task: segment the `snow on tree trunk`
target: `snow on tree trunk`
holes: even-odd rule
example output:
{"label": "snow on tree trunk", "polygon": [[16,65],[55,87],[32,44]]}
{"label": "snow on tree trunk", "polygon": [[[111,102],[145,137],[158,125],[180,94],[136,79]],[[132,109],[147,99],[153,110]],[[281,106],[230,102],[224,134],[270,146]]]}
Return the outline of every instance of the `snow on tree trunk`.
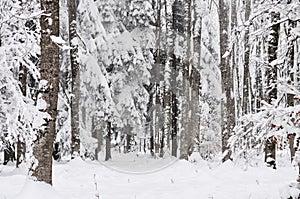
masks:
{"label": "snow on tree trunk", "polygon": [[184,52],[182,70],[182,108],[182,116],[181,121],[182,129],[180,137],[180,159],[186,159],[187,161],[189,155],[193,152],[194,145],[193,141],[195,136],[194,136],[192,131],[190,131],[191,111],[191,105],[192,101],[191,96],[191,73],[192,69],[191,62],[191,56],[192,50],[191,46],[192,30],[191,16],[192,10],[192,1],[188,0],[183,2],[185,12],[184,25],[184,42],[185,40],[184,48]]}
{"label": "snow on tree trunk", "polygon": [[[279,38],[279,33],[280,25],[281,24],[277,23],[280,19],[280,13],[275,11],[271,11],[270,14],[270,22],[272,25],[270,29],[269,30],[269,34],[267,40],[267,47],[268,63],[269,63],[266,67],[265,71],[266,81],[266,99],[265,99],[269,104],[273,104],[275,99],[277,99],[277,67],[274,63],[277,59],[277,53]],[[266,139],[265,152],[265,161],[267,165],[273,167],[275,170],[276,166],[276,144],[273,136]]]}
{"label": "snow on tree trunk", "polygon": [[231,152],[228,145],[228,140],[232,132],[235,125],[235,109],[233,96],[233,81],[232,70],[230,66],[228,54],[229,48],[228,50],[229,34],[229,5],[223,0],[219,0],[219,22],[220,34],[220,53],[221,61],[220,59],[221,81],[222,92],[221,105],[221,124],[222,142],[223,162],[229,159],[231,155]]}
{"label": "snow on tree trunk", "polygon": [[[244,65],[243,93],[243,113],[244,115],[250,113],[252,110],[249,108],[252,107],[250,99],[250,90],[251,86],[250,73],[250,52],[249,33],[250,25],[249,23],[245,30],[244,47]],[[251,1],[249,0],[250,1],[245,1],[245,21],[248,21],[250,16],[251,10]]]}
{"label": "snow on tree trunk", "polygon": [[193,135],[198,136],[199,138],[200,132],[200,92],[201,86],[200,82],[201,78],[200,70],[201,60],[201,54],[202,46],[201,42],[202,38],[202,18],[201,14],[199,10],[198,2],[194,0],[193,3],[193,10],[194,14],[193,29],[193,67],[191,73],[191,93],[192,91],[191,102],[192,106],[191,109],[192,125],[191,123]]}
{"label": "snow on tree trunk", "polygon": [[36,139],[34,142],[33,153],[35,160],[33,163],[31,168],[33,176],[39,181],[43,181],[49,184],[52,184],[52,154],[54,138],[56,127],[57,105],[59,86],[59,47],[51,38],[59,37],[59,0],[54,0],[50,1],[46,0],[41,0],[41,7],[45,11],[40,20],[41,30],[41,46],[40,69],[40,79],[41,77],[38,102],[40,110],[49,114],[51,118],[48,118],[45,122],[44,126],[40,129]]}
{"label": "snow on tree trunk", "polygon": [[71,82],[72,87],[71,108],[71,149],[72,158],[79,155],[80,153],[80,142],[79,119],[79,111],[80,89],[80,72],[78,58],[78,48],[77,33],[76,28],[77,30],[77,24],[76,13],[77,9],[76,0],[68,0],[68,6],[69,28],[69,41],[71,49],[70,50],[70,58],[72,78],[72,84]]}
{"label": "snow on tree trunk", "polygon": [[[16,159],[16,167],[18,168],[21,163],[25,160],[26,146],[25,141],[23,137],[21,137],[22,133],[22,131],[20,136],[19,134],[17,139],[17,143],[16,152],[17,150]],[[21,63],[20,62],[19,72],[19,76],[20,86],[23,96],[27,97],[26,96],[27,86],[27,76],[28,70],[26,66]],[[21,122],[20,115],[18,119],[20,123]]]}
{"label": "snow on tree trunk", "polygon": [[165,0],[164,5],[165,3],[166,23],[166,54],[167,56],[164,71],[164,107],[163,105],[164,111],[164,119],[163,130],[161,140],[161,146],[160,157],[163,157],[164,153],[164,149],[165,145],[169,146],[170,143],[166,142],[165,143],[165,138],[170,136],[172,125],[171,120],[171,96],[173,91],[175,90],[171,90],[171,75],[173,71],[171,69],[173,54],[173,43],[172,16],[172,9],[171,2],[167,0]]}

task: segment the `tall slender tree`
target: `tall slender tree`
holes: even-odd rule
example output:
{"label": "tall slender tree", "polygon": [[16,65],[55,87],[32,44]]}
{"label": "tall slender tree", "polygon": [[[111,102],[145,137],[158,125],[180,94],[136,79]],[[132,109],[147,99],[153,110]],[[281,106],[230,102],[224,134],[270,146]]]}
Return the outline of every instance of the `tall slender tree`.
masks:
{"label": "tall slender tree", "polygon": [[[280,25],[281,24],[277,23],[280,19],[280,13],[276,11],[271,10],[270,15],[270,22],[271,26],[269,29],[269,33],[267,41],[267,52],[268,58],[267,56],[268,65],[267,65],[265,70],[266,80],[266,84],[267,88],[266,89],[265,100],[270,104],[274,104],[276,99],[277,99],[277,67],[275,63],[274,62],[277,58],[277,53],[279,38],[279,33]],[[265,162],[269,165],[267,166],[272,166],[275,170],[276,166],[275,162],[276,158],[276,146],[274,138],[274,136],[267,138],[265,148]],[[269,128],[274,128],[272,123]]]}
{"label": "tall slender tree", "polygon": [[220,62],[222,95],[221,104],[221,123],[222,143],[223,161],[225,161],[229,159],[231,155],[231,152],[228,145],[228,140],[232,132],[235,125],[235,109],[233,95],[233,84],[232,71],[230,65],[228,53],[229,54],[229,7],[225,0],[219,0],[219,14],[220,48],[220,55],[221,59]]}
{"label": "tall slender tree", "polygon": [[193,132],[189,131],[189,129],[191,118],[191,106],[190,83],[191,69],[192,69],[191,65],[192,45],[191,46],[192,32],[192,1],[188,0],[183,2],[185,14],[184,21],[184,42],[185,40],[184,48],[184,52],[182,70],[182,111],[181,124],[183,128],[181,132],[180,155],[180,159],[188,159],[188,156],[192,153],[194,145],[193,141],[194,137]]}
{"label": "tall slender tree", "polygon": [[79,111],[80,89],[80,72],[78,59],[78,51],[77,28],[77,24],[76,13],[77,9],[76,0],[68,0],[67,4],[68,6],[69,28],[69,41],[71,49],[70,50],[70,58],[72,78],[72,84],[71,113],[71,132],[72,136],[71,141],[71,151],[72,157],[73,157],[80,154],[80,146],[79,115]]}
{"label": "tall slender tree", "polygon": [[243,85],[243,104],[242,106],[243,114],[247,114],[251,112],[252,105],[250,95],[251,82],[250,71],[250,45],[249,40],[250,34],[249,36],[250,22],[247,20],[249,20],[251,12],[251,2],[250,0],[248,1],[244,1],[245,3],[245,16],[246,26],[244,38],[245,42],[244,43],[244,66]]}

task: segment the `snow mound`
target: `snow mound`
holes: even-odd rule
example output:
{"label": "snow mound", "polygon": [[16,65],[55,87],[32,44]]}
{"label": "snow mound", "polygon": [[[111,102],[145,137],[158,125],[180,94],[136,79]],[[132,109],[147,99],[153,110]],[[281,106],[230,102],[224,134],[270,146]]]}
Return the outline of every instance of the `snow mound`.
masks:
{"label": "snow mound", "polygon": [[21,191],[14,199],[67,199],[64,197],[60,196],[57,192],[52,186],[47,184],[43,182],[36,182],[32,180],[27,180],[25,183],[25,184]]}

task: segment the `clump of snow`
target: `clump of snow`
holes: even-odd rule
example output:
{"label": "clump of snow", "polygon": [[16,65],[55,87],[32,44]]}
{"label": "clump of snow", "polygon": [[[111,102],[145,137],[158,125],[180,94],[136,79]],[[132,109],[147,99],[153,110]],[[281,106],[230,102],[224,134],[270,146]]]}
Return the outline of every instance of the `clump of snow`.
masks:
{"label": "clump of snow", "polygon": [[66,43],[59,35],[59,37],[52,35],[50,37],[52,41],[53,42],[57,44],[65,44]]}

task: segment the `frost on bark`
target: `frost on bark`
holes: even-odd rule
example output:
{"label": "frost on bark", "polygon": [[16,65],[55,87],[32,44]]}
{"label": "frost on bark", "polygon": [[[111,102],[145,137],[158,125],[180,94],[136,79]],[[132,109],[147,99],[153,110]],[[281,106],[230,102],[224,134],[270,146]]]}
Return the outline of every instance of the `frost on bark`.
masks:
{"label": "frost on bark", "polygon": [[76,16],[77,5],[76,4],[77,0],[68,0],[68,6],[69,28],[69,41],[71,49],[70,50],[70,58],[72,78],[72,84],[71,113],[71,150],[72,158],[79,155],[80,153],[80,141],[79,120],[79,110],[80,88],[80,74],[78,58],[78,52],[77,35],[76,31],[77,27]]}
{"label": "frost on bark", "polygon": [[171,118],[171,96],[173,91],[175,90],[171,90],[171,73],[175,71],[171,70],[174,49],[173,42],[172,20],[171,2],[169,0],[165,0],[164,5],[165,3],[166,23],[166,48],[167,56],[164,71],[164,101],[163,99],[164,116],[163,121],[164,119],[163,129],[161,139],[161,143],[160,147],[161,149],[160,153],[160,157],[163,157],[164,153],[164,148],[166,144],[168,148],[170,144],[171,143],[169,143],[172,125]]}
{"label": "frost on bark", "polygon": [[[273,101],[277,99],[277,67],[275,63],[274,65],[274,62],[277,58],[277,53],[279,38],[279,33],[280,25],[281,24],[277,23],[280,19],[280,13],[271,10],[270,15],[270,22],[272,25],[269,30],[269,34],[267,40],[267,47],[268,63],[269,63],[266,67],[266,87],[267,85],[265,99],[269,104],[273,104]],[[276,162],[275,164],[276,156],[276,144],[273,137],[269,137],[266,141],[265,148],[265,161],[267,165],[271,167],[276,168]]]}
{"label": "frost on bark", "polygon": [[46,0],[41,0],[41,7],[45,11],[40,20],[41,32],[41,46],[40,69],[41,86],[39,92],[40,97],[38,100],[41,104],[45,103],[47,106],[40,107],[42,111],[48,113],[52,117],[46,120],[44,126],[40,130],[34,143],[33,152],[35,160],[31,168],[33,176],[39,181],[43,181],[49,184],[52,184],[52,154],[54,138],[56,127],[57,109],[57,105],[59,86],[59,47],[51,40],[50,36],[59,36],[59,0],[54,0],[50,1]]}
{"label": "frost on bark", "polygon": [[184,48],[184,52],[182,70],[182,117],[181,121],[182,129],[180,137],[180,159],[186,159],[187,161],[189,155],[193,152],[194,144],[193,142],[194,138],[193,132],[189,131],[189,127],[191,119],[191,98],[190,91],[191,87],[190,82],[191,68],[192,70],[191,63],[191,53],[192,51],[191,46],[192,26],[191,22],[192,18],[191,19],[192,7],[192,1],[188,0],[183,2],[185,12],[184,29],[184,42],[185,40]]}
{"label": "frost on bark", "polygon": [[193,0],[194,15],[193,28],[192,27],[193,34],[193,55],[194,59],[192,67],[190,79],[191,79],[191,101],[192,105],[190,109],[191,110],[192,124],[191,123],[192,131],[194,136],[198,136],[200,133],[200,109],[199,111],[200,103],[200,92],[201,86],[200,82],[201,78],[200,70],[201,58],[201,54],[202,26],[202,18],[201,14],[197,8],[197,1]]}
{"label": "frost on bark", "polygon": [[220,59],[221,82],[222,91],[221,106],[221,122],[222,144],[222,151],[224,155],[223,161],[230,159],[231,153],[228,144],[228,140],[232,132],[235,125],[235,110],[234,99],[232,95],[233,93],[233,77],[232,70],[230,66],[229,57],[225,55],[228,53],[228,48],[229,36],[228,32],[229,22],[229,5],[223,0],[219,0],[219,20],[220,42],[220,53],[221,61]]}

